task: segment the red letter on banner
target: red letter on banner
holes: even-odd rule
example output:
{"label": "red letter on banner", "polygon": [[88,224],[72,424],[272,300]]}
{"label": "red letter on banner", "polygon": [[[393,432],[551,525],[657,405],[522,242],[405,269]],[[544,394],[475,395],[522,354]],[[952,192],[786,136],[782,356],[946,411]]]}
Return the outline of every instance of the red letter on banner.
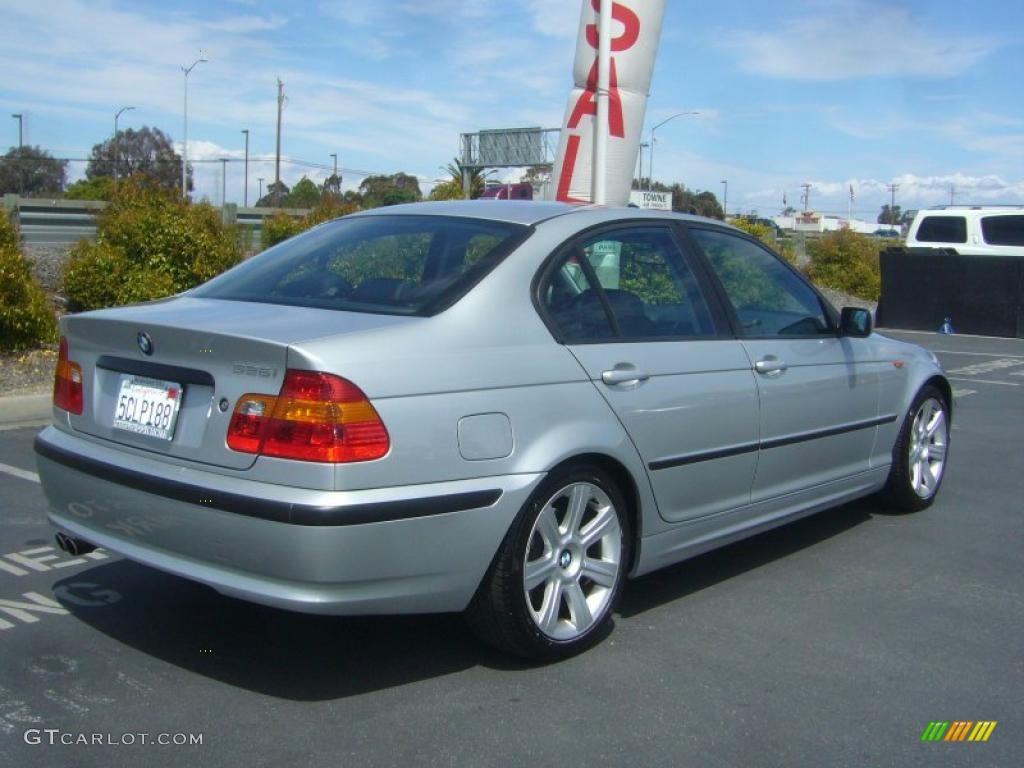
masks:
{"label": "red letter on banner", "polygon": [[[617,52],[627,50],[635,44],[639,36],[640,30],[639,19],[631,9],[618,3],[612,3],[612,18],[624,25],[623,34],[611,40],[611,52]],[[597,26],[589,23],[586,28],[586,39],[593,49],[598,49],[598,33]],[[592,0],[592,6],[595,11],[600,12],[600,0]]]}
{"label": "red letter on banner", "polygon": [[[625,134],[622,102],[618,86],[615,60],[613,58],[610,63],[609,94],[609,134],[614,137],[624,138]],[[597,87],[597,63],[596,60],[589,74],[586,88],[579,98],[568,121],[567,128],[575,129],[584,115],[596,115],[596,103],[594,99]]]}

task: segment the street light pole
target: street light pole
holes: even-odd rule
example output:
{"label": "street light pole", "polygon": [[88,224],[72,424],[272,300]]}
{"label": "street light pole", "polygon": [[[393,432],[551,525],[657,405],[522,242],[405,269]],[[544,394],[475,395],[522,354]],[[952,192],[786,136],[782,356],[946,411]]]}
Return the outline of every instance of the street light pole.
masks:
{"label": "street light pole", "polygon": [[258,191],[259,195],[257,201],[257,206],[259,205],[260,199],[261,201],[263,196],[262,193],[262,189],[263,185],[264,177],[258,177]]}
{"label": "street light pole", "polygon": [[226,170],[227,158],[221,158],[220,162],[222,163],[222,186],[221,207],[223,208],[226,204]]}
{"label": "street light pole", "polygon": [[724,187],[723,196],[723,220],[727,220],[727,202],[728,184],[728,180],[722,180],[721,183]]}
{"label": "street light pole", "polygon": [[245,136],[245,149],[244,172],[244,182],[243,203],[243,207],[248,207],[247,201],[248,181],[249,144],[249,129],[244,129],[241,131]]}
{"label": "street light pole", "polygon": [[18,147],[20,151],[23,146],[23,114],[12,114],[11,117],[19,121],[19,134]]}
{"label": "street light pole", "polygon": [[119,156],[118,119],[123,112],[136,109],[132,106],[126,106],[116,112],[114,120],[114,141],[113,145],[114,153],[114,184],[117,185],[118,180]]}
{"label": "street light pole", "polygon": [[652,191],[653,179],[655,138],[655,132],[658,128],[675,119],[684,116],[693,116],[701,114],[697,111],[687,111],[672,115],[651,128],[651,133],[649,163],[649,176],[648,191]]}
{"label": "street light pole", "polygon": [[195,61],[188,67],[181,68],[184,73],[184,129],[182,175],[182,197],[188,198],[187,179],[188,153],[187,143],[188,141],[188,77],[191,71],[200,63],[205,63],[209,61],[204,58],[200,58]]}

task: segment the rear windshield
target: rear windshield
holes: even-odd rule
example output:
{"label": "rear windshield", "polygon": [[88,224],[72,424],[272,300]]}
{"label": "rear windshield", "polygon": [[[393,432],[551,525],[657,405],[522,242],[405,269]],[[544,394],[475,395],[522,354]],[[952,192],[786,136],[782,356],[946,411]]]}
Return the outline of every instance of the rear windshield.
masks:
{"label": "rear windshield", "polygon": [[1024,245],[1024,215],[1002,215],[998,216],[982,217],[981,222],[982,231],[985,242],[992,245],[1001,245],[1020,246]]}
{"label": "rear windshield", "polygon": [[429,315],[441,311],[463,295],[525,237],[528,227],[500,222],[439,216],[377,215],[340,219],[320,226],[281,243],[194,290],[191,296],[387,314]]}
{"label": "rear windshield", "polygon": [[966,218],[959,216],[930,216],[923,219],[917,231],[916,240],[920,242],[959,243],[967,243],[967,237]]}

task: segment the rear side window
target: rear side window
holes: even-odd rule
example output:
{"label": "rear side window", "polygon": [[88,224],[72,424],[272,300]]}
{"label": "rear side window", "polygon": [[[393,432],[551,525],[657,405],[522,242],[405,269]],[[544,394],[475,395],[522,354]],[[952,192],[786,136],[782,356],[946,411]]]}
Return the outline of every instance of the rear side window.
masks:
{"label": "rear side window", "polygon": [[919,226],[916,237],[918,242],[957,243],[967,243],[967,226],[965,217],[953,216],[929,216],[924,218]]}
{"label": "rear side window", "polygon": [[984,240],[987,244],[998,245],[1020,246],[1024,245],[1024,215],[1008,215],[1004,216],[990,216],[981,218],[981,226]]}
{"label": "rear side window", "polygon": [[449,304],[495,266],[528,231],[525,227],[501,222],[436,216],[382,216],[351,217],[330,222],[286,241],[196,289],[192,296],[390,314],[430,314]]}

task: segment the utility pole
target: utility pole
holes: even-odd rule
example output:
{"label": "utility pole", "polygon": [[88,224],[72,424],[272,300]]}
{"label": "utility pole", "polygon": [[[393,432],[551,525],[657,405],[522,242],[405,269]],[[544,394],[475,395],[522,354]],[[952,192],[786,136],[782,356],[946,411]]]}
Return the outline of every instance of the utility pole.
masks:
{"label": "utility pole", "polygon": [[118,124],[118,120],[121,114],[126,111],[136,109],[132,106],[127,106],[122,108],[115,114],[114,123],[114,141],[113,145],[114,153],[114,183],[116,187],[118,181],[119,159],[119,147]]}
{"label": "utility pole", "polygon": [[802,198],[803,207],[803,211],[807,212],[809,208],[809,195],[812,185],[809,183],[805,183],[800,185],[803,190]]}
{"label": "utility pole", "polygon": [[333,160],[333,177],[337,177],[337,153],[333,153],[329,155]]}
{"label": "utility pole", "polygon": [[727,220],[727,200],[728,184],[728,180],[722,180],[721,183],[723,186],[723,220]]}
{"label": "utility pole", "polygon": [[950,193],[950,206],[954,205],[955,191],[955,185],[951,184],[949,189]]}
{"label": "utility pole", "polygon": [[221,158],[220,161],[222,164],[222,184],[221,207],[223,208],[226,204],[226,172],[227,158]]}
{"label": "utility pole", "polygon": [[242,129],[242,132],[245,136],[245,149],[244,172],[244,182],[243,203],[243,207],[248,207],[247,199],[248,185],[249,144],[249,129]]}
{"label": "utility pole", "polygon": [[12,114],[11,117],[18,120],[19,124],[18,137],[18,149],[21,150],[23,146],[23,125],[24,121],[23,114]]}
{"label": "utility pole", "polygon": [[263,177],[258,177],[258,192],[257,205],[259,205],[259,201],[263,198],[262,191],[264,179]]}
{"label": "utility pole", "polygon": [[276,145],[275,175],[274,190],[274,201],[275,205],[279,203],[280,195],[280,172],[281,150],[281,136],[282,112],[284,99],[283,90],[283,83],[278,77],[277,82],[278,89],[277,104],[277,122]]}
{"label": "utility pole", "polygon": [[895,184],[889,184],[887,187],[891,195],[891,200],[889,218],[890,226],[895,226],[897,223],[895,209],[895,192],[899,189],[899,185]]}

